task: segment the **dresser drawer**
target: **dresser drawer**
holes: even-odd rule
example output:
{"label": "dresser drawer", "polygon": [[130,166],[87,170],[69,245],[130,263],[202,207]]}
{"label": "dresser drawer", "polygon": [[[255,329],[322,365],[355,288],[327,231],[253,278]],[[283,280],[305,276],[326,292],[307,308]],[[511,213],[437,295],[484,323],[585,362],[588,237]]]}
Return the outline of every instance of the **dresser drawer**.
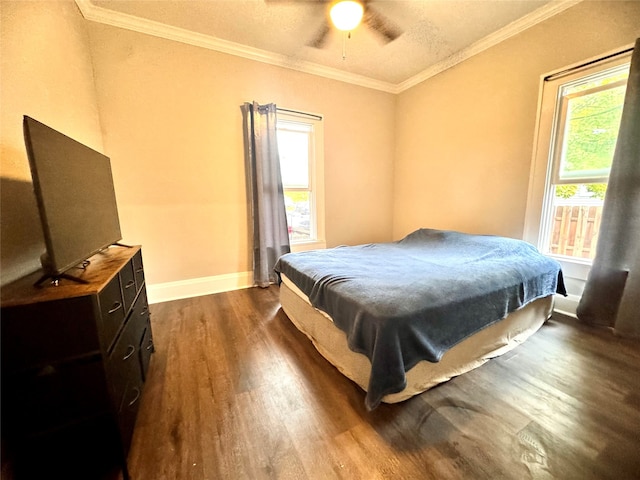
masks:
{"label": "dresser drawer", "polygon": [[150,359],[150,355],[153,351],[153,343],[150,324],[149,320],[150,316],[149,308],[145,289],[143,288],[138,296],[130,317],[128,322],[136,324],[136,327],[131,329],[137,337],[138,347],[138,359],[142,381],[146,379],[146,371]]}
{"label": "dresser drawer", "polygon": [[125,312],[128,312],[136,296],[137,290],[135,279],[133,262],[130,262],[125,265],[119,273],[125,310]]}
{"label": "dresser drawer", "polygon": [[141,251],[138,251],[134,256],[132,260],[136,285],[137,290],[140,290],[143,285],[145,280],[144,273],[142,257]]}
{"label": "dresser drawer", "polygon": [[126,314],[125,306],[121,292],[120,278],[117,274],[99,295],[98,299],[101,318],[103,343],[106,350],[110,347],[114,340],[120,328],[124,321]]}
{"label": "dresser drawer", "polygon": [[138,298],[136,302],[132,313],[132,317],[136,323],[138,323],[141,327],[141,332],[145,327],[150,315],[149,314],[149,309],[148,302],[146,294],[146,290],[143,288],[140,293]]}
{"label": "dresser drawer", "polygon": [[150,322],[147,319],[146,327],[144,331],[140,346],[140,361],[142,372],[143,378],[146,382],[147,373],[151,356],[154,351],[154,347]]}
{"label": "dresser drawer", "polygon": [[119,408],[128,385],[136,385],[142,383],[142,375],[139,358],[140,358],[140,341],[144,331],[144,323],[135,322],[131,317],[125,326],[121,335],[117,341],[111,354],[108,360],[108,370],[111,380],[113,397],[116,408]]}
{"label": "dresser drawer", "polygon": [[122,400],[118,414],[119,429],[121,434],[122,441],[125,454],[128,453],[135,424],[136,417],[139,407],[142,390],[142,381],[127,384]]}

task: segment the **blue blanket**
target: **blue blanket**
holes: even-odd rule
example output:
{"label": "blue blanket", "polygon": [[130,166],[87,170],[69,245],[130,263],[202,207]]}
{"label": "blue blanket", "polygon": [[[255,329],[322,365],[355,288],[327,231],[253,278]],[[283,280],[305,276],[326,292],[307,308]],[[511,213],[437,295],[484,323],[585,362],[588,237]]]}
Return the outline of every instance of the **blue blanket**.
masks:
{"label": "blue blanket", "polygon": [[566,294],[559,263],[540,254],[535,247],[523,241],[494,236],[472,235],[449,231],[421,229],[396,242],[364,245],[286,254],[279,259],[275,267],[278,274],[284,274],[307,296],[314,307],[329,314],[337,327],[345,332],[351,349],[367,356],[371,362],[371,373],[365,404],[369,410],[375,409],[385,395],[402,391],[406,385],[405,373],[423,359],[437,363],[448,349],[480,330],[504,318],[509,313],[538,298],[555,293]]}

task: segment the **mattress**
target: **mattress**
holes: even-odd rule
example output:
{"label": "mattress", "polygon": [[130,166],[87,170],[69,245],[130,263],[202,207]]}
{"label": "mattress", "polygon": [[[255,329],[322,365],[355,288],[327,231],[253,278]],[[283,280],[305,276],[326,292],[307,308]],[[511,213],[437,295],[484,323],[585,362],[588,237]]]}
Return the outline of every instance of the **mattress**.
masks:
{"label": "mattress", "polygon": [[349,349],[364,354],[372,363],[365,402],[367,409],[374,410],[384,396],[402,391],[406,386],[406,373],[421,361],[439,363],[445,353],[465,339],[486,328],[533,301],[557,293],[566,294],[559,262],[543,255],[532,245],[521,240],[491,235],[477,235],[460,232],[421,228],[394,242],[374,243],[287,254],[280,257],[274,268],[279,274],[283,274],[305,294],[312,306],[330,315],[335,326],[346,333]]}
{"label": "mattress", "polygon": [[[502,320],[483,329],[462,341],[445,352],[439,362],[420,361],[406,373],[406,387],[399,392],[383,396],[382,403],[397,403],[423,392],[432,387],[480,366],[490,359],[506,353],[522,343],[540,328],[551,315],[553,307],[553,294],[534,300],[521,308],[512,312]],[[330,316],[312,306],[307,296],[285,275],[281,273],[280,300],[284,312],[296,327],[309,338],[319,353],[340,371],[344,375],[358,385],[366,392],[370,381],[371,363],[366,356],[349,349],[346,334],[335,326]]]}

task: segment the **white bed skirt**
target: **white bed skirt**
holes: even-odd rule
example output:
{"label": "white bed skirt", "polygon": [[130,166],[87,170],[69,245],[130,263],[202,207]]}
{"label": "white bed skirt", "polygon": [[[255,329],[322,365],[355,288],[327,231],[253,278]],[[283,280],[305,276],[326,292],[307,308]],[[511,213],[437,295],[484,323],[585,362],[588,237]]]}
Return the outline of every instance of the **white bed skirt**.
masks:
{"label": "white bed skirt", "polygon": [[[406,373],[407,387],[400,392],[383,397],[382,401],[386,403],[395,403],[403,401],[436,385],[480,366],[490,359],[508,352],[523,342],[540,328],[551,315],[553,308],[553,295],[535,300],[522,308],[509,314],[506,318],[480,331],[461,342],[446,352],[439,363],[422,361]],[[284,311],[295,326],[309,338],[319,353],[338,369],[341,373],[353,381],[366,391],[370,375],[370,362],[366,356],[349,349],[345,333],[336,327],[328,315],[312,307],[306,295],[295,286],[286,276],[282,275],[283,282],[280,286],[280,301]]]}

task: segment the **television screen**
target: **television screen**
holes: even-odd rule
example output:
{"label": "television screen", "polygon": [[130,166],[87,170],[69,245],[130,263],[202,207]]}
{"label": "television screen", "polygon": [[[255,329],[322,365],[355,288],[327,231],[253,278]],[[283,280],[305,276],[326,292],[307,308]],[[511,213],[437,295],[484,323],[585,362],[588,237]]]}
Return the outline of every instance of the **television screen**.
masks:
{"label": "television screen", "polygon": [[25,115],[23,125],[27,153],[47,251],[41,259],[45,275],[56,276],[77,265],[99,251],[120,240],[121,235],[110,161],[108,157]]}

